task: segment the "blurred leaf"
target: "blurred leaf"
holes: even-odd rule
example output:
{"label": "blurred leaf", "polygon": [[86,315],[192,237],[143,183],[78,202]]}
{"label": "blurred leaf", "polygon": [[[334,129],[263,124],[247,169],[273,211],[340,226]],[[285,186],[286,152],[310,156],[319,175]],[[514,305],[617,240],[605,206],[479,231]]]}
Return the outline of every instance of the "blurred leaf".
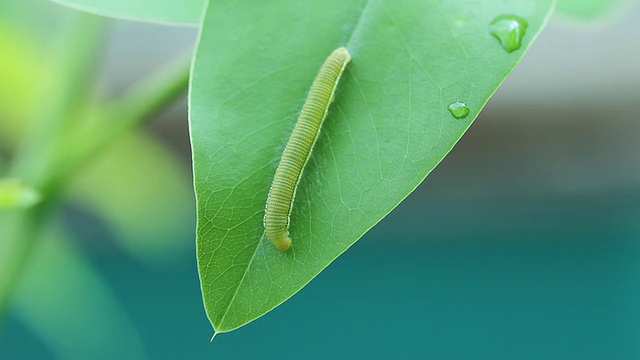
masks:
{"label": "blurred leaf", "polygon": [[40,200],[40,196],[36,190],[26,185],[25,183],[18,179],[0,179],[0,210],[15,208],[26,208],[35,204]]}
{"label": "blurred leaf", "polygon": [[[26,134],[22,132],[29,125],[30,130],[41,130],[47,123],[46,118],[50,112],[45,108],[62,95],[61,81],[69,78],[62,78],[60,59],[69,52],[56,49],[70,36],[70,24],[81,14],[45,1],[25,0],[10,0],[0,3],[0,58],[0,103],[0,149],[12,148]],[[76,77],[81,75],[79,69],[74,69]],[[91,49],[86,50],[91,54]],[[87,40],[89,35],[85,33]]]}
{"label": "blurred leaf", "polygon": [[[0,2],[0,23],[3,23],[6,28],[15,28],[26,34],[33,40],[48,36],[52,26],[57,23],[58,19],[61,14],[60,7],[47,1],[37,0],[4,0]],[[41,45],[46,45],[46,42],[42,42]]]}
{"label": "blurred leaf", "polygon": [[38,99],[39,91],[46,64],[42,62],[42,52],[37,49],[37,41],[18,28],[6,23],[0,22],[0,57],[0,107],[0,141],[5,142],[14,142],[21,127],[26,123],[26,119]]}
{"label": "blurred leaf", "polygon": [[[199,268],[206,311],[216,331],[230,331],[260,316],[292,296],[410,194],[452,148],[543,27],[555,1],[506,0],[460,1],[411,0],[391,1],[378,0],[302,2],[290,0],[211,2],[206,14],[192,77],[190,115],[198,215],[197,239]],[[263,234],[262,221],[266,197],[277,163],[313,80],[323,61],[336,47],[347,46],[353,57],[343,76],[316,147],[299,186],[291,219],[292,249],[279,253]],[[494,18],[505,14],[521,16],[529,23],[521,49],[508,54],[487,28]],[[455,119],[446,108],[458,99],[465,102],[472,111],[466,119]]]}
{"label": "blurred leaf", "polygon": [[52,0],[52,1],[80,10],[104,16],[154,22],[192,24],[198,24],[200,21],[204,0],[158,0],[154,1],[140,0],[112,0],[108,1],[100,0]]}
{"label": "blurred leaf", "polygon": [[61,96],[61,85],[56,76],[60,75],[59,52],[55,50],[70,32],[64,33],[78,13],[47,1],[33,0],[7,0],[0,2],[0,55],[0,118],[0,149],[13,146],[22,135],[22,131],[29,121],[36,121],[47,115],[42,110],[53,98]]}
{"label": "blurred leaf", "polygon": [[147,135],[139,133],[124,139],[116,144],[92,163],[72,188],[74,200],[86,204],[110,225],[109,228],[118,235],[116,239],[125,250],[139,259],[150,261],[164,261],[188,252],[193,247],[189,236],[193,231],[195,219],[192,187],[187,170],[182,168],[178,159],[159,142]]}
{"label": "blurred leaf", "polygon": [[591,19],[603,16],[625,1],[621,0],[557,0],[557,11],[562,14],[577,18]]}
{"label": "blurred leaf", "polygon": [[[126,251],[138,258],[148,261],[163,261],[181,254],[187,255],[193,244],[187,240],[194,227],[193,195],[190,180],[174,155],[155,140],[145,134],[136,134],[109,149],[103,156],[93,160],[91,167],[72,189],[77,199],[88,203],[89,207],[107,222],[117,235],[116,239]],[[8,27],[4,30],[5,23],[0,23],[0,74],[0,133],[0,148],[14,146],[20,137],[28,116],[32,116],[34,105],[44,100],[38,97],[45,82],[43,76],[50,61],[42,62],[42,51],[34,45],[39,41],[27,35],[17,26]],[[64,135],[68,144],[76,143],[96,128],[96,115],[101,109],[86,108],[78,116],[79,121],[73,120],[73,126]],[[28,16],[21,12],[14,15],[29,23]]]}
{"label": "blurred leaf", "polygon": [[104,281],[71,243],[68,239],[63,238],[56,232],[49,231],[39,244],[28,270],[15,295],[13,307],[18,318],[39,335],[58,359],[91,359],[95,358],[114,359],[137,359],[144,358],[144,350],[140,339],[127,315]]}

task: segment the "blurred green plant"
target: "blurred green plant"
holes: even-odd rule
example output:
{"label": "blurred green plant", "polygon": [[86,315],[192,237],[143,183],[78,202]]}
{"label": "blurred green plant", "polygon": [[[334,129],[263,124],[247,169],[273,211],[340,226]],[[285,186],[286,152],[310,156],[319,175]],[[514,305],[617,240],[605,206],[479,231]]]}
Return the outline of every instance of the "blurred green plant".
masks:
{"label": "blurred green plant", "polygon": [[[193,204],[187,180],[176,174],[177,162],[160,143],[136,130],[139,125],[186,90],[191,70],[190,118],[198,223],[197,228],[198,260],[205,307],[216,332],[230,331],[259,317],[297,292],[404,199],[449,152],[543,28],[556,3],[552,0],[464,1],[370,0],[306,2],[287,0],[203,4],[202,0],[181,1],[65,0],[55,1],[94,14],[147,21],[201,25],[201,35],[192,71],[190,55],[171,64],[117,99],[95,98],[94,83],[106,25],[104,18],[58,9],[53,17],[51,7],[34,1],[11,0],[0,4],[0,135],[0,175],[12,181],[0,183],[0,206],[13,209],[0,212],[0,320],[14,296],[22,319],[31,323],[61,356],[77,356],[72,338],[37,322],[61,303],[74,303],[78,290],[91,282],[101,297],[81,303],[85,312],[99,311],[123,317],[108,289],[59,225],[58,213],[65,203],[74,202],[90,209],[117,231],[122,248],[140,259],[153,261],[180,247],[178,243],[158,243],[153,240],[190,231]],[[293,248],[288,253],[278,253],[263,236],[262,217],[266,195],[280,153],[308,89],[322,61],[334,48],[345,44],[354,55],[298,192],[292,217]],[[557,8],[570,17],[592,17],[613,7],[619,0],[560,1]],[[523,40],[505,51],[488,30],[491,21],[503,15],[526,20],[526,25],[513,23],[514,31],[527,31],[514,37],[504,25],[506,41]],[[43,279],[58,276],[73,282],[67,291],[54,294],[60,302],[35,302],[38,293],[55,293]],[[467,117],[454,119],[446,108],[459,100],[471,109]],[[119,322],[130,347],[141,353],[134,331],[125,320]],[[39,201],[24,201],[26,193],[38,195]],[[93,351],[102,351],[99,342],[89,339]],[[71,327],[86,328],[88,323],[80,321]],[[49,322],[64,322],[63,317],[51,317]]]}
{"label": "blurred green plant", "polygon": [[33,189],[27,186],[21,181],[18,179],[5,179],[0,181],[0,210],[12,209],[13,208],[27,208],[32,206],[39,201],[40,195]]}
{"label": "blurred green plant", "polygon": [[10,306],[15,317],[29,325],[60,358],[89,358],[98,353],[104,356],[122,358],[121,350],[128,354],[127,358],[140,358],[145,351],[122,306],[79,248],[68,226],[60,226],[63,221],[60,213],[69,205],[90,211],[109,227],[115,241],[123,251],[136,258],[152,264],[169,260],[187,252],[191,245],[183,241],[193,230],[193,198],[190,181],[176,157],[159,141],[137,128],[174,99],[186,94],[191,56],[180,57],[118,98],[108,99],[97,96],[96,79],[99,72],[104,35],[109,27],[104,18],[71,11],[43,1],[12,1],[0,4],[0,146],[0,323]]}
{"label": "blurred green plant", "polygon": [[562,14],[575,19],[584,20],[590,20],[601,17],[606,14],[611,12],[617,8],[621,8],[625,3],[629,3],[629,0],[561,0],[557,2],[557,9],[558,13]]}

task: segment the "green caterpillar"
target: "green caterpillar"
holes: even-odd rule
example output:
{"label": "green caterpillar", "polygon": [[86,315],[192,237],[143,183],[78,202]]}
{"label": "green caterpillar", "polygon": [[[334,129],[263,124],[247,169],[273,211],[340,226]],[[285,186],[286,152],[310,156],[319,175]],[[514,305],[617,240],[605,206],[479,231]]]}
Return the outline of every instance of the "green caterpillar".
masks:
{"label": "green caterpillar", "polygon": [[285,251],[291,247],[292,242],[289,236],[289,230],[290,216],[297,187],[300,181],[304,168],[310,157],[311,152],[319,134],[321,126],[327,114],[328,109],[334,98],[334,94],[340,78],[351,57],[346,47],[339,47],[326,59],[312,85],[297,122],[284,150],[275,174],[266,203],[265,214],[263,222],[267,238],[272,241],[278,250]]}

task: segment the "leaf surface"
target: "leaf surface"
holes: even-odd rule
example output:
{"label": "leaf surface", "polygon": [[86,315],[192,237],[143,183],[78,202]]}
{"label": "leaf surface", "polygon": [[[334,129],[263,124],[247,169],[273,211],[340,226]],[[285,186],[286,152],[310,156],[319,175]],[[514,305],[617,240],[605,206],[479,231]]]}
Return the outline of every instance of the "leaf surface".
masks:
{"label": "leaf surface", "polygon": [[[493,93],[516,64],[546,22],[555,2],[551,0],[460,1],[410,0],[388,1],[372,0],[300,2],[291,0],[211,2],[206,12],[191,82],[190,119],[198,215],[197,237],[199,269],[206,311],[216,332],[231,331],[268,312],[298,291],[411,193],[455,145]],[[279,158],[316,74],[326,57],[339,46],[347,46],[352,56],[336,92],[336,96],[298,188],[291,217],[292,249],[281,254],[265,237],[262,222],[266,198]],[[514,15],[529,22],[521,48],[508,54],[489,32],[489,24],[499,15]],[[455,119],[447,107],[459,99],[471,109],[467,118]],[[389,239],[390,247],[398,239]]]}

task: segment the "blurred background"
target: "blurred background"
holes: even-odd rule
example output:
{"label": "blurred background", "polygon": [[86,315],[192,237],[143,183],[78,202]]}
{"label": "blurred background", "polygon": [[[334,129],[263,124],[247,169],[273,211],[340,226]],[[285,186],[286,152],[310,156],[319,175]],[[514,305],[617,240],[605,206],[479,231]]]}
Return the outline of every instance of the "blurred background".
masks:
{"label": "blurred background", "polygon": [[[269,358],[538,359],[639,359],[640,355],[640,119],[640,22],[640,6],[634,4],[614,9],[595,24],[555,17],[450,155],[408,199],[292,299],[255,322],[208,343],[212,332],[202,306],[196,266],[194,239],[195,214],[190,171],[186,95],[141,131],[129,136],[90,165],[72,187],[58,227],[46,232],[0,331],[0,359],[230,359]],[[0,174],[27,115],[26,104],[38,104],[35,89],[45,67],[49,33],[56,31],[70,11],[47,2],[10,0],[0,3]],[[112,20],[105,38],[104,53],[95,96],[114,97],[180,54],[193,51],[197,29]]]}

